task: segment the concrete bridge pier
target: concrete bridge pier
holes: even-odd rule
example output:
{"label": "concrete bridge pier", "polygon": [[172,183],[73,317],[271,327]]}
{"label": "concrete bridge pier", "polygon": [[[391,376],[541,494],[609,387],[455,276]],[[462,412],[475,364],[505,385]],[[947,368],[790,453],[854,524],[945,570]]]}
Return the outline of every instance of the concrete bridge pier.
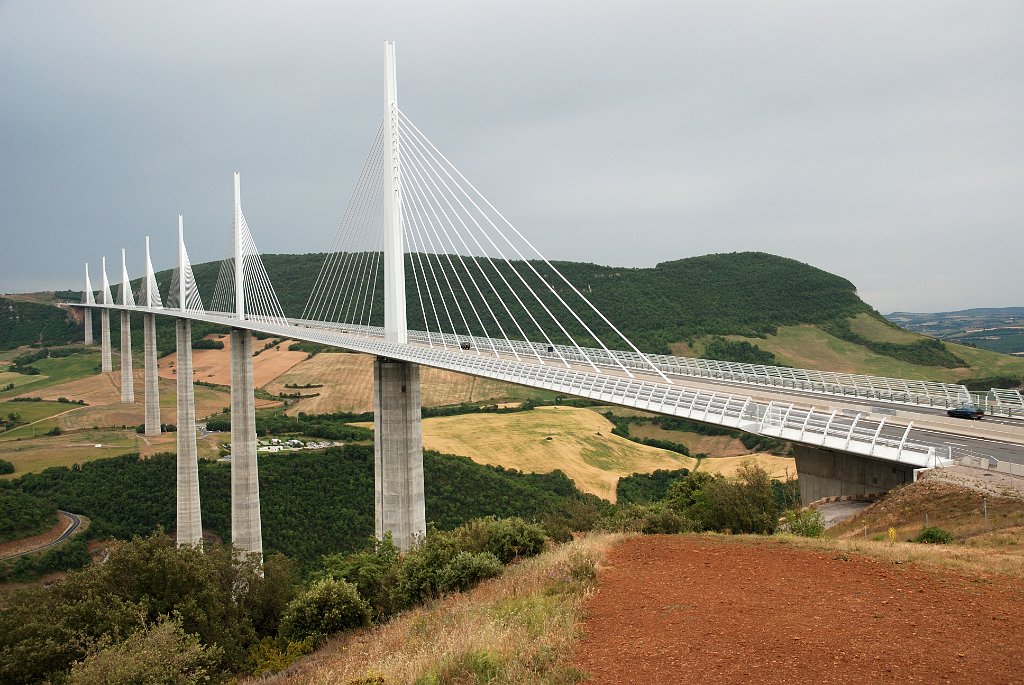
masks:
{"label": "concrete bridge pier", "polygon": [[419,366],[412,363],[377,357],[374,364],[375,425],[375,534],[380,539],[389,531],[396,545],[404,551],[426,533]]}
{"label": "concrete bridge pier", "polygon": [[146,436],[155,436],[161,434],[161,419],[159,397],[155,315],[147,313],[144,317],[144,378],[145,400],[145,417],[144,430]]}
{"label": "concrete bridge pier", "polygon": [[202,545],[202,529],[198,472],[195,413],[190,320],[176,319],[177,365],[177,459],[176,498],[177,512],[176,541],[178,546],[189,545]]}
{"label": "concrete bridge pier", "polygon": [[101,309],[101,372],[112,372],[112,353],[110,331],[110,321],[109,310]]}
{"label": "concrete bridge pier", "polygon": [[121,388],[121,403],[134,403],[134,390],[133,367],[131,340],[130,313],[126,311],[121,311],[121,350],[120,354]]}
{"label": "concrete bridge pier", "polygon": [[822,448],[795,444],[794,449],[802,503],[806,505],[823,497],[882,494],[899,485],[912,482],[914,468],[910,466]]}
{"label": "concrete bridge pier", "polygon": [[253,345],[251,331],[232,328],[230,335],[231,384],[231,487],[232,541],[238,551],[250,554],[259,554],[262,561],[262,541],[255,420],[254,383],[252,360]]}
{"label": "concrete bridge pier", "polygon": [[91,347],[94,343],[93,330],[92,309],[88,308],[82,308],[84,329],[84,344]]}

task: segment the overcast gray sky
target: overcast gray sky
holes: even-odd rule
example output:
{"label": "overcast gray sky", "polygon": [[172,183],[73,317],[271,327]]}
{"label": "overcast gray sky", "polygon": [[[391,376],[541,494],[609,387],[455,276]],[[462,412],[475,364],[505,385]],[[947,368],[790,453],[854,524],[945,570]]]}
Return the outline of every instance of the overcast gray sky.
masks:
{"label": "overcast gray sky", "polygon": [[711,252],[761,250],[798,259],[851,279],[867,301],[881,311],[1024,305],[1024,3],[987,1],[617,2],[184,2],[0,0],[0,293],[80,286],[83,260],[95,265],[127,246],[131,274],[140,274],[144,234],[151,234],[157,269],[174,265],[177,214],[183,211],[192,262],[222,258],[231,221],[232,170],[241,170],[246,218],[262,252],[326,251],[383,111],[383,41],[397,42],[399,99],[402,109],[548,257],[636,267]]}

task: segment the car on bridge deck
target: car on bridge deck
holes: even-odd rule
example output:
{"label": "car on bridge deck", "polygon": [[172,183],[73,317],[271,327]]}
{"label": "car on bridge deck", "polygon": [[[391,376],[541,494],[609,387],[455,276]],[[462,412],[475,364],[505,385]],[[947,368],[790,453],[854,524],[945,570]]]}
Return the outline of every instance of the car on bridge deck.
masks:
{"label": "car on bridge deck", "polygon": [[980,420],[984,415],[984,411],[974,405],[967,404],[947,410],[947,415],[951,417],[976,420]]}

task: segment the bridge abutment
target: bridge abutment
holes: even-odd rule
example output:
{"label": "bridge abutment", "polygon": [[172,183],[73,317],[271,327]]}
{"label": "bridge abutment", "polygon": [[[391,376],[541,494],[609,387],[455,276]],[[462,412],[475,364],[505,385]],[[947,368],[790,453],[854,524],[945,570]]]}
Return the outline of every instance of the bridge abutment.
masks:
{"label": "bridge abutment", "polygon": [[112,351],[110,331],[110,321],[109,310],[101,309],[101,372],[112,372]]}
{"label": "bridge abutment", "polygon": [[144,430],[146,436],[155,436],[161,434],[161,416],[160,412],[157,357],[156,336],[156,324],[155,315],[146,313],[144,317],[144,379],[145,401],[145,417]]}
{"label": "bridge abutment", "polygon": [[263,556],[257,455],[257,438],[255,425],[254,381],[252,359],[252,331],[232,328],[230,335],[231,384],[231,485],[232,541],[238,551]]}
{"label": "bridge abutment", "polygon": [[196,431],[190,321],[186,319],[176,319],[177,364],[177,421],[176,498],[176,541],[178,546],[202,544],[202,529],[198,472]]}
{"label": "bridge abutment", "polygon": [[881,494],[899,485],[913,481],[913,466],[875,459],[858,455],[805,445],[795,445],[794,450],[802,503],[806,505],[824,497]]}
{"label": "bridge abutment", "polygon": [[394,543],[404,551],[426,533],[419,365],[411,363],[378,357],[374,361],[375,431],[375,534],[379,538],[390,532]]}
{"label": "bridge abutment", "polygon": [[121,382],[121,403],[134,403],[134,387],[130,316],[129,311],[121,311],[121,345],[120,360]]}

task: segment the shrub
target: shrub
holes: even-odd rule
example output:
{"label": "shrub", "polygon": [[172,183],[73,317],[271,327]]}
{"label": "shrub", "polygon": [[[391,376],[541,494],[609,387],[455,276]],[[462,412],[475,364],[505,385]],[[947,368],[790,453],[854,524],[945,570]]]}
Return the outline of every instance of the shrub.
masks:
{"label": "shrub", "polygon": [[385,621],[397,612],[398,608],[396,594],[400,564],[398,548],[392,542],[391,533],[386,533],[384,540],[373,539],[373,549],[344,555],[340,554],[328,555],[322,558],[324,569],[314,574],[313,579],[330,578],[344,580],[355,585],[361,597],[369,603],[373,620],[378,622]]}
{"label": "shrub", "polygon": [[0,474],[7,474],[14,473],[15,469],[14,464],[11,462],[0,458]]}
{"label": "shrub", "polygon": [[252,675],[259,676],[269,675],[283,670],[300,658],[313,652],[315,647],[313,638],[297,641],[290,641],[281,637],[275,638],[267,637],[251,647],[249,651],[248,662]]}
{"label": "shrub", "polygon": [[696,497],[697,502],[691,509],[703,529],[735,533],[772,534],[778,526],[778,510],[770,479],[766,471],[755,464],[749,462],[743,464],[737,471],[738,481],[730,481],[720,476],[710,479]]}
{"label": "shrub", "polygon": [[814,509],[789,509],[783,513],[782,529],[792,534],[805,537],[821,537],[826,533],[821,512]]}
{"label": "shrub", "polygon": [[504,564],[508,564],[517,558],[534,556],[543,551],[547,538],[541,526],[529,523],[518,517],[499,519],[492,517],[473,519],[454,530],[456,543],[464,550],[476,552],[488,552]]}
{"label": "shrub", "polygon": [[461,551],[439,572],[439,588],[442,593],[464,591],[473,587],[483,580],[499,576],[503,570],[503,564],[495,555],[489,552],[473,552]]}
{"label": "shrub", "polygon": [[280,635],[288,640],[297,641],[313,638],[314,640],[349,629],[367,625],[370,621],[370,605],[360,597],[355,586],[346,581],[326,578],[314,582],[306,592],[295,599],[289,604],[283,618],[280,629]]}
{"label": "shrub", "polygon": [[675,534],[694,530],[694,525],[691,519],[663,504],[627,504],[616,508],[611,515],[603,519],[596,526],[602,530],[618,532],[637,532],[647,534]]}
{"label": "shrub", "polygon": [[124,641],[94,653],[72,666],[67,685],[134,685],[140,683],[165,683],[175,685],[190,685],[209,682],[211,674],[220,658],[220,648],[216,646],[203,646],[196,635],[186,635],[177,620],[163,620],[131,635]]}
{"label": "shrub", "polygon": [[910,540],[911,542],[929,544],[949,544],[953,542],[954,538],[952,532],[936,526],[924,526],[919,534]]}
{"label": "shrub", "polygon": [[421,603],[427,599],[440,596],[444,591],[440,572],[461,552],[452,533],[429,529],[425,539],[407,552],[402,561],[398,576],[397,600],[400,607],[410,607]]}

